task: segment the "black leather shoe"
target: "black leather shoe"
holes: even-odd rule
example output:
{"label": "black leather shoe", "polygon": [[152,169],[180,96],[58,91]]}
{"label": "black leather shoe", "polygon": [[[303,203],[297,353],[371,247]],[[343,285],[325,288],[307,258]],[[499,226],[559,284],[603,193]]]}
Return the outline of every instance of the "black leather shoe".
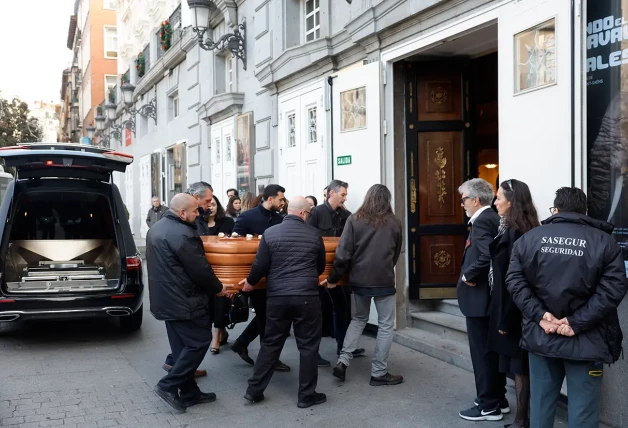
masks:
{"label": "black leather shoe", "polygon": [[387,372],[384,376],[376,377],[371,376],[370,383],[371,386],[394,385],[399,384],[403,382],[403,377],[400,375],[393,375]]}
{"label": "black leather shoe", "polygon": [[332,374],[337,378],[343,381],[345,380],[347,367],[344,363],[340,362],[333,369]]}
{"label": "black leather shoe", "polygon": [[280,361],[278,361],[275,366],[275,370],[279,372],[290,372],[291,370],[291,368],[285,364]]}
{"label": "black leather shoe", "polygon": [[301,408],[306,408],[310,407],[314,405],[318,405],[326,402],[326,395],[323,393],[314,393],[308,400],[304,401],[299,401],[298,403],[298,407]]}
{"label": "black leather shoe", "polygon": [[254,396],[247,393],[244,396],[245,399],[253,403],[255,403],[263,401],[265,397],[264,396],[263,394],[262,394],[258,396]]}
{"label": "black leather shoe", "polygon": [[365,349],[363,348],[358,348],[354,351],[353,351],[352,355],[354,358],[357,357],[364,356],[365,354]]}
{"label": "black leather shoe", "polygon": [[331,364],[329,360],[324,359],[319,353],[318,358],[318,367],[330,367]]}
{"label": "black leather shoe", "polygon": [[214,393],[205,393],[201,392],[199,396],[195,399],[188,401],[183,401],[184,405],[188,407],[198,404],[202,404],[214,402],[216,399],[216,394]]}
{"label": "black leather shoe", "polygon": [[[352,356],[353,358],[360,357],[365,355],[365,349],[363,348],[357,348],[356,350],[352,352]],[[342,351],[338,351],[336,356],[340,356],[341,352]]]}
{"label": "black leather shoe", "polygon": [[236,342],[231,345],[231,350],[238,354],[242,360],[253,366],[254,364],[254,360],[249,356],[247,348],[238,344]]}
{"label": "black leather shoe", "polygon": [[158,386],[154,386],[154,391],[163,401],[177,411],[182,413],[186,411],[186,406],[179,398],[178,394],[172,393],[163,389]]}

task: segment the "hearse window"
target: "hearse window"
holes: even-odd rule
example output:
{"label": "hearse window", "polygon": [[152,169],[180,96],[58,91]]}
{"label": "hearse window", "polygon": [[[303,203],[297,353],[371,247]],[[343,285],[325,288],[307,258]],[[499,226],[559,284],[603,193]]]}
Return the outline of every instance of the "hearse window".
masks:
{"label": "hearse window", "polygon": [[101,195],[90,193],[68,192],[40,193],[25,193],[19,198],[14,216],[14,220],[10,240],[27,240],[31,239],[42,240],[99,239],[115,239],[115,232],[112,215],[108,199]]}

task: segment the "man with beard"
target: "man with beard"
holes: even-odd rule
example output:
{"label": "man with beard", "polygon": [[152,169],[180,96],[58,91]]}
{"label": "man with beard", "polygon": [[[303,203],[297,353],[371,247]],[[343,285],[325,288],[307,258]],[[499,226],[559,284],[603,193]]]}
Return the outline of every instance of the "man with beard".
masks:
{"label": "man with beard", "polygon": [[[196,216],[195,225],[198,235],[203,236],[207,228],[207,221],[203,218],[210,213],[210,205],[213,198],[213,187],[208,183],[200,181],[193,184],[187,189],[186,193],[194,198],[197,205],[198,216]],[[172,369],[174,362],[173,355],[169,353],[162,368],[168,372]],[[207,370],[195,370],[195,377],[202,377],[207,375]]]}
{"label": "man with beard", "polygon": [[[343,207],[347,199],[348,183],[338,180],[332,180],[326,188],[326,199],[324,203],[313,208],[307,223],[320,231],[323,237],[341,237],[347,220],[351,213]],[[335,336],[337,343],[337,357],[341,353],[347,329],[351,321],[351,292],[349,287],[337,287],[337,288],[321,290],[321,293],[326,292],[330,297],[332,302]],[[365,352],[364,348],[358,348],[352,353],[353,357],[363,356]],[[330,362],[319,355],[319,367],[329,366]]]}
{"label": "man with beard", "polygon": [[161,221],[150,229],[147,238],[147,264],[150,295],[150,310],[156,319],[165,321],[169,341],[174,361],[174,365],[155,387],[156,394],[169,405],[180,412],[193,405],[215,401],[216,394],[201,392],[194,379],[195,372],[205,356],[211,342],[212,315],[209,308],[210,296],[225,294],[226,290],[214,273],[206,258],[201,240],[196,232],[195,221],[198,214],[198,205],[192,196],[184,194],[176,194],[170,202],[170,208]]}
{"label": "man with beard", "polygon": [[[240,214],[236,221],[233,232],[241,236],[252,235],[262,235],[270,227],[282,223],[283,218],[279,213],[285,204],[284,187],[272,183],[264,189],[262,202],[257,207]],[[248,346],[258,335],[263,341],[266,323],[266,303],[267,295],[266,290],[256,290],[247,284],[241,291],[249,292],[255,312],[255,317],[245,329],[238,339],[232,344],[231,349],[250,365],[255,365],[248,353]],[[278,360],[274,370],[286,372],[290,371],[290,367]]]}

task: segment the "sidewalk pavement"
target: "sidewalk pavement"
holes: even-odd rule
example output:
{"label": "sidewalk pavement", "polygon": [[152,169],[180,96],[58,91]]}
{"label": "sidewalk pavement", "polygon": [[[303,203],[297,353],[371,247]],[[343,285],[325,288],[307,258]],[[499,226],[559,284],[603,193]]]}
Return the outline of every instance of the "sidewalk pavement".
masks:
{"label": "sidewalk pavement", "polygon": [[[242,398],[253,369],[225,346],[218,355],[208,354],[200,368],[208,369],[209,375],[198,380],[201,390],[217,392],[217,402],[191,407],[186,414],[175,414],[154,395],[152,388],[164,374],[161,367],[169,348],[164,325],[150,315],[146,296],[143,327],[140,332],[122,336],[114,322],[100,320],[5,324],[0,327],[0,358],[5,369],[0,372],[0,425],[29,428],[58,425],[79,428],[112,426],[139,427],[219,427],[292,428],[296,427],[337,428],[415,427],[426,428],[497,428],[513,421],[512,413],[500,422],[468,422],[458,418],[458,412],[472,405],[475,394],[474,381],[471,373],[394,343],[389,356],[390,372],[404,375],[405,383],[390,387],[369,385],[370,361],[375,343],[373,337],[363,336],[359,342],[366,350],[366,357],[354,359],[343,384],[331,375],[332,367],[319,369],[318,391],[327,393],[328,403],[306,409],[297,409],[298,368],[299,356],[293,335],[287,339],[281,360],[292,367],[291,373],[275,373],[262,403],[251,404]],[[323,337],[321,356],[335,361],[335,340]],[[238,325],[230,334],[230,343],[237,337],[244,325]],[[249,351],[254,359],[257,355],[259,344],[256,340]],[[509,389],[508,398],[514,411],[514,393]],[[567,424],[561,418],[554,426],[566,428]]]}

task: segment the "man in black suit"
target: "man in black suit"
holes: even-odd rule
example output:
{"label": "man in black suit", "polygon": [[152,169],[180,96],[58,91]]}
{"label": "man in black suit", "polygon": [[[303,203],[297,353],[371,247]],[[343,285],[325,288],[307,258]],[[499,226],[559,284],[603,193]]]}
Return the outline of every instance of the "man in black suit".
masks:
{"label": "man in black suit", "polygon": [[506,376],[499,373],[498,355],[488,349],[490,291],[488,283],[488,275],[490,264],[489,246],[498,232],[500,217],[490,207],[494,197],[494,190],[491,184],[482,179],[475,178],[460,185],[461,203],[469,220],[470,232],[465,247],[460,278],[457,287],[457,293],[460,309],[466,318],[470,349],[476,384],[477,398],[472,408],[459,412],[461,418],[474,421],[495,421],[503,419],[503,414],[510,411],[505,396]]}

